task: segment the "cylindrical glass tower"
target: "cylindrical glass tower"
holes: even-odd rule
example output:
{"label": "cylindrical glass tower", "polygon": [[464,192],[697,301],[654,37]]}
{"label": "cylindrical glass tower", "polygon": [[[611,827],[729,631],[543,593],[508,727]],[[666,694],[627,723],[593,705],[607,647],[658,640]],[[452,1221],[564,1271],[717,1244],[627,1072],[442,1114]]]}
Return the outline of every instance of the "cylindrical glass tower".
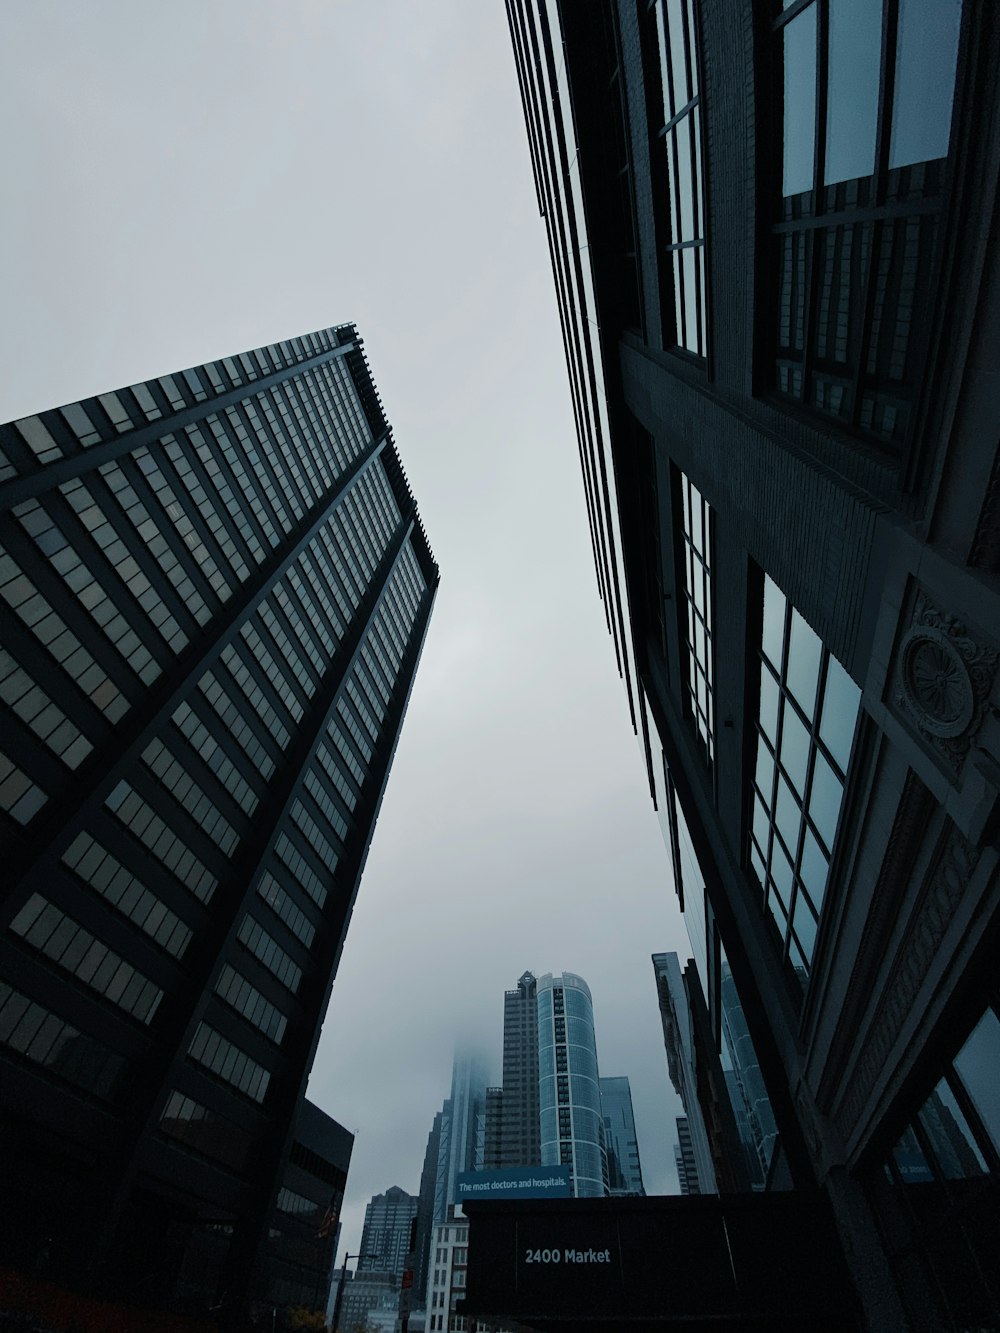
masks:
{"label": "cylindrical glass tower", "polygon": [[573,973],[547,974],[537,981],[539,1065],[539,1091],[542,1164],[571,1166],[574,1197],[601,1197],[608,1193],[608,1171],[601,1104],[592,999],[586,981]]}

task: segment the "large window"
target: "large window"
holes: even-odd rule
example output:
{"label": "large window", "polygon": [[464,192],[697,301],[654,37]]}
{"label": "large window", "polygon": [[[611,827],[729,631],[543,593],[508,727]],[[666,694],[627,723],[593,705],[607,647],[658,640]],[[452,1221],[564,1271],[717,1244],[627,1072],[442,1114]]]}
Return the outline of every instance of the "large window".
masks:
{"label": "large window", "polygon": [[763,888],[765,905],[778,927],[787,959],[804,983],[811,965],[860,702],[860,690],[772,580],[765,576],[763,626],[760,659],[760,696],[749,861]]}
{"label": "large window", "polygon": [[672,271],[674,316],[673,343],[697,357],[707,356],[704,183],[695,5],[694,0],[657,0],[655,8],[663,101],[663,126],[659,133],[667,163],[669,235],[667,250]]}
{"label": "large window", "polygon": [[685,613],[684,632],[688,669],[688,705],[709,763],[714,760],[714,679],[713,660],[712,557],[713,515],[707,503],[687,478],[681,475],[684,556],[684,593]]}
{"label": "large window", "polygon": [[996,1247],[1000,1159],[1000,999],[996,994],[954,1059],[940,1071],[940,1079],[905,1129],[885,1163],[885,1175],[898,1191],[897,1198],[912,1226],[909,1239],[896,1226],[897,1259],[911,1263],[914,1250],[936,1280],[934,1287],[957,1326],[991,1326],[1000,1302],[1000,1283],[997,1278]]}
{"label": "large window", "polygon": [[922,360],[921,299],[928,290],[937,246],[948,153],[962,11],[961,0],[814,0],[786,5],[773,26],[774,55],[782,72],[781,202],[774,234],[778,283],[776,381],[777,390],[895,448],[905,443]]}

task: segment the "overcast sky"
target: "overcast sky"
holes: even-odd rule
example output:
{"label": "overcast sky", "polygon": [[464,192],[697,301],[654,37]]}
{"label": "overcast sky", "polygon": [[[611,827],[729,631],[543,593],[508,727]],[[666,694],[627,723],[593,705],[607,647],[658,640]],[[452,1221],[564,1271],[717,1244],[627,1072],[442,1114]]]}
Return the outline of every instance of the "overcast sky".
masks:
{"label": "overcast sky", "polygon": [[342,1239],[355,1252],[368,1197],[395,1184],[415,1193],[431,1118],[448,1092],[455,1041],[477,1041],[499,1082],[503,993],[524,970],[580,972],[593,990],[601,1073],[631,1077],[647,1190],[676,1191],[672,1148],[678,1104],[667,1078],[650,953],[688,947],[596,585],[544,224],[538,215],[503,0],[86,0],[6,0],[0,6],[0,115],[5,131],[0,260],[0,421],[331,324],[356,320],[443,578],[309,1088],[310,1098],[356,1133]]}

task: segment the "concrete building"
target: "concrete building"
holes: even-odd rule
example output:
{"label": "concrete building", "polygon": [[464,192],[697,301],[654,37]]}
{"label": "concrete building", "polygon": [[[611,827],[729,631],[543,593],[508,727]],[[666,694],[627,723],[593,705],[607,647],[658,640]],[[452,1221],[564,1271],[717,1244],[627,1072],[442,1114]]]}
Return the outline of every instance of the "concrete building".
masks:
{"label": "concrete building", "polygon": [[[994,961],[1000,930],[997,813],[1000,808],[1000,496],[996,389],[1000,248],[997,244],[999,10],[991,4],[808,0],[782,6],[739,0],[507,1],[538,198],[551,253],[578,433],[597,580],[654,801],[664,822],[712,1043],[719,1057],[736,998],[760,1075],[741,1084],[750,1134],[770,1189],[820,1190],[834,1218],[863,1321],[872,1329],[989,1325],[1000,1305],[994,1258],[1000,1201],[1000,1016]],[[940,1145],[940,1105],[964,1150],[953,1159]]]}
{"label": "concrete building", "polygon": [[401,1278],[405,1269],[418,1210],[419,1197],[408,1194],[397,1185],[382,1193],[374,1195],[367,1205],[357,1266],[358,1273],[374,1270],[391,1271]]}
{"label": "concrete building", "polygon": [[540,1163],[538,1084],[538,1043],[536,981],[532,973],[527,971],[520,977],[516,988],[505,992],[504,1003],[502,1087],[487,1089],[484,1165],[487,1169],[511,1166],[530,1166]]}
{"label": "concrete building", "polygon": [[0,428],[0,842],[5,870],[0,919],[0,1150],[7,1164],[0,1263],[35,1270],[42,1261],[51,1279],[199,1310],[264,1295],[268,1224],[290,1156],[292,1135],[431,612],[438,575],[354,326],[344,324],[53,409]]}

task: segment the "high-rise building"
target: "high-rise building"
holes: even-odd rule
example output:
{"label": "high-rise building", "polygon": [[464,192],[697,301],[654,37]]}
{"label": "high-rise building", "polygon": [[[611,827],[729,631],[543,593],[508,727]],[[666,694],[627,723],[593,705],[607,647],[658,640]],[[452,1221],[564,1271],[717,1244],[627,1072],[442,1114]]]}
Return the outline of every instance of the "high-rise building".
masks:
{"label": "high-rise building", "polygon": [[[670,1079],[684,1106],[688,1138],[694,1155],[701,1193],[736,1192],[763,1186],[766,1170],[757,1157],[756,1144],[751,1141],[749,1153],[745,1140],[750,1139],[749,1118],[742,1090],[743,1083],[734,1072],[734,1048],[726,1028],[721,1045],[716,1042],[696,966],[690,960],[682,971],[676,953],[652,955]],[[752,1044],[738,1055],[752,1056]]]}
{"label": "high-rise building", "polygon": [[[1000,809],[1000,487],[995,380],[999,249],[995,243],[1000,147],[997,81],[1000,10],[968,0],[805,0],[783,5],[744,0],[507,1],[539,204],[549,241],[577,425],[597,578],[653,796],[673,847],[675,875],[714,1046],[721,1053],[730,981],[753,1046],[759,1086],[732,1060],[770,1187],[821,1188],[836,1220],[862,1310],[873,1327],[989,1323],[1000,1305],[994,1262],[1000,1199],[1000,1006],[994,962],[1000,915],[996,810]],[[957,1183],[931,1131],[938,1094],[967,1150]]]}
{"label": "high-rise building", "polygon": [[532,973],[526,970],[519,979],[515,989],[506,991],[504,997],[503,1053],[503,1087],[487,1089],[484,1167],[529,1166],[540,1163],[538,1080],[538,1042],[536,981]]}
{"label": "high-rise building", "polygon": [[[0,850],[5,868],[0,921],[0,1150],[8,1165],[0,1262],[160,1303],[185,1298],[203,1309],[259,1290],[271,1214],[439,580],[355,327],[345,324],[53,409],[0,428]],[[186,1275],[207,1231],[214,1261],[200,1265],[196,1293]]]}
{"label": "high-rise building", "polygon": [[438,1111],[435,1116],[429,1135],[419,1184],[415,1249],[415,1258],[413,1288],[420,1300],[427,1289],[427,1272],[431,1233],[433,1229],[435,1193],[442,1127],[444,1111]]}
{"label": "high-rise building", "polygon": [[680,1193],[684,1195],[700,1194],[704,1192],[699,1177],[698,1168],[689,1128],[689,1123],[686,1117],[676,1117],[676,1126],[678,1139],[674,1147],[674,1153]]}
{"label": "high-rise building", "polygon": [[592,999],[587,982],[573,973],[546,974],[537,980],[541,1164],[570,1166],[574,1197],[602,1197],[608,1193],[608,1168],[601,1100]]}
{"label": "high-rise building", "polygon": [[485,1140],[486,1074],[484,1065],[475,1053],[463,1050],[456,1053],[453,1062],[451,1092],[442,1107],[438,1137],[438,1155],[435,1175],[433,1217],[436,1222],[448,1216],[448,1210],[460,1202],[456,1181],[461,1173],[482,1169],[484,1164]]}
{"label": "high-rise building", "polygon": [[406,1259],[411,1248],[412,1230],[418,1211],[418,1197],[408,1194],[397,1185],[382,1193],[374,1195],[367,1205],[357,1265],[358,1273],[373,1270],[392,1272],[401,1279],[406,1265]]}
{"label": "high-rise building", "polygon": [[599,1079],[609,1178],[608,1194],[612,1195],[640,1196],[645,1194],[643,1183],[629,1078],[622,1076],[610,1076]]}

